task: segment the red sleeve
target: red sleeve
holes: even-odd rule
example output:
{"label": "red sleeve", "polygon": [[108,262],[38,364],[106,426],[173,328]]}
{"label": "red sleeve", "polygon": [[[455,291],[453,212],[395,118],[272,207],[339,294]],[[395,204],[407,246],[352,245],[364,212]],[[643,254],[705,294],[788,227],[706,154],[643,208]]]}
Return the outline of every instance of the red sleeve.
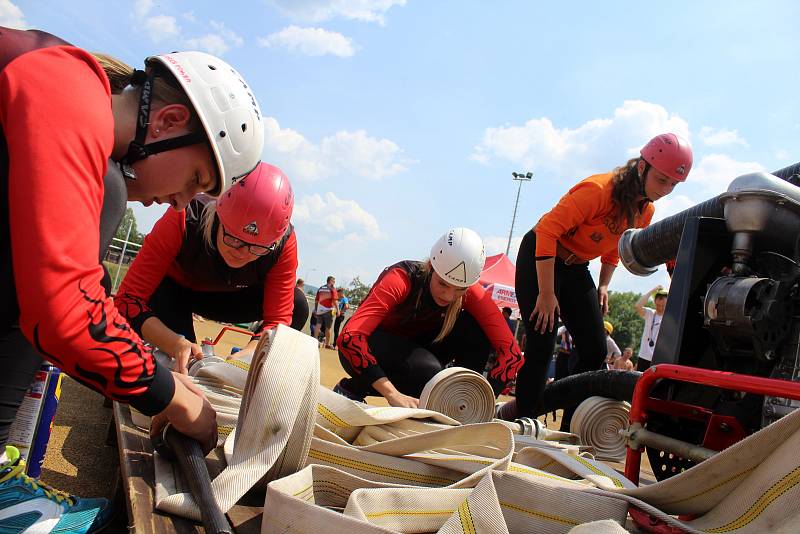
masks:
{"label": "red sleeve", "polygon": [[480,325],[497,355],[495,366],[489,372],[490,381],[499,381],[500,389],[495,388],[497,392],[501,391],[507,382],[515,378],[517,373],[524,361],[522,354],[505,320],[490,294],[476,284],[470,287],[464,298],[464,309],[470,313]]}
{"label": "red sleeve", "polygon": [[591,180],[585,180],[580,182],[561,198],[556,206],[542,217],[536,226],[536,257],[548,256],[552,257],[556,255],[556,243],[559,238],[573,228],[588,220],[592,219],[603,207],[605,202],[601,185]]}
{"label": "red sleeve", "polygon": [[114,127],[108,82],[99,65],[89,54],[73,47],[51,47],[30,52],[13,60],[0,74],[0,118],[9,150],[8,200],[12,257],[22,331],[40,353],[74,378],[112,398],[129,402],[148,415],[159,412],[172,400],[175,384],[168,370],[156,364],[151,352],[126,323],[101,285],[104,270],[98,261],[100,219],[107,159],[112,150]]}
{"label": "red sleeve", "polygon": [[372,288],[368,296],[359,306],[356,312],[345,325],[337,340],[337,345],[356,373],[361,374],[371,383],[386,376],[369,349],[368,338],[393,308],[405,301],[411,290],[411,283],[408,275],[402,268],[395,268],[381,277]]}
{"label": "red sleeve", "polygon": [[155,315],[148,305],[150,298],[160,284],[180,251],[185,235],[185,210],[177,211],[169,208],[155,225],[152,231],[146,236],[142,247],[124,278],[115,298],[115,303],[118,309],[139,335],[145,319]]}
{"label": "red sleeve", "polygon": [[283,248],[278,260],[268,272],[265,279],[264,286],[263,315],[263,326],[260,333],[279,324],[291,326],[294,303],[294,290],[298,263],[297,256],[297,244],[296,233],[292,231]]}

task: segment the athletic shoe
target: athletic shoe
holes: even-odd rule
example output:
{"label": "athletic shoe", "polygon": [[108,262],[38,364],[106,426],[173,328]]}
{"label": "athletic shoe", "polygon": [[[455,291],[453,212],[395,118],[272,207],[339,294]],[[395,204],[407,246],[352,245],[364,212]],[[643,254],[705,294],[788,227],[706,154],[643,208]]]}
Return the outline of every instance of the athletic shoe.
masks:
{"label": "athletic shoe", "polygon": [[25,475],[25,463],[17,449],[12,446],[6,446],[7,462],[0,465],[0,534],[21,533],[85,534],[100,532],[113,520],[113,511],[111,503],[106,499],[82,499],[54,489]]}
{"label": "athletic shoe", "polygon": [[365,402],[365,397],[360,397],[343,386],[343,380],[341,380],[334,386],[333,391],[336,393],[356,402]]}

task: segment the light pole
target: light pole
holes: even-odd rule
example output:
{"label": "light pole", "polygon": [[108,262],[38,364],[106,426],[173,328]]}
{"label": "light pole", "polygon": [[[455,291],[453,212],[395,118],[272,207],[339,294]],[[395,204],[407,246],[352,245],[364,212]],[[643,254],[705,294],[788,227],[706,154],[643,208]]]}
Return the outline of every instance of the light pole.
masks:
{"label": "light pole", "polygon": [[508,256],[510,248],[510,244],[513,233],[521,188],[522,183],[525,181],[531,181],[533,175],[532,172],[522,173],[512,172],[513,181],[514,180],[519,182],[518,190],[515,203],[511,226],[508,238],[507,246],[505,255]]}

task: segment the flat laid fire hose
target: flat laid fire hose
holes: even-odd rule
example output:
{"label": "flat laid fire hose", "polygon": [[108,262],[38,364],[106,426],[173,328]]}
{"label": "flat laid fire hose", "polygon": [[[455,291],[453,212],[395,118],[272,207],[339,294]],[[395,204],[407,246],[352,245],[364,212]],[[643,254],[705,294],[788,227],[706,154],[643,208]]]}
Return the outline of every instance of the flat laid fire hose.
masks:
{"label": "flat laid fire hose", "polygon": [[[622,532],[630,504],[686,532],[800,532],[800,456],[800,411],[796,411],[685,472],[664,481],[639,488],[605,464],[583,456],[534,445],[516,450],[511,430],[497,422],[460,425],[444,415],[427,410],[369,406],[349,400],[319,386],[319,353],[315,339],[281,326],[257,349],[248,375],[228,467],[211,483],[214,496],[222,510],[228,510],[241,495],[264,478],[269,479],[261,532],[347,532],[351,534],[382,534],[413,531],[443,534],[537,532],[565,533],[583,524],[610,518],[615,523],[593,525],[590,532]],[[194,518],[200,515],[184,493],[156,488],[157,508]]]}

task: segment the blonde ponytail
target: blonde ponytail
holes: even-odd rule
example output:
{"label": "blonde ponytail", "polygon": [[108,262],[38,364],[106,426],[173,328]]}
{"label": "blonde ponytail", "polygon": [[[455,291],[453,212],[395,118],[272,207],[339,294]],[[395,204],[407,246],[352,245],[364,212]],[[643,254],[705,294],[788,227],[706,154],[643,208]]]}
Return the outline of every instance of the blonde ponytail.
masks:
{"label": "blonde ponytail", "polygon": [[[442,326],[439,333],[433,341],[435,343],[442,341],[451,331],[461,311],[463,302],[463,296],[459,296],[452,302],[448,305]],[[425,284],[430,284],[431,277],[433,272],[432,265],[429,259],[422,264],[421,272],[424,276]],[[418,307],[425,289],[419,293],[417,304]]]}

